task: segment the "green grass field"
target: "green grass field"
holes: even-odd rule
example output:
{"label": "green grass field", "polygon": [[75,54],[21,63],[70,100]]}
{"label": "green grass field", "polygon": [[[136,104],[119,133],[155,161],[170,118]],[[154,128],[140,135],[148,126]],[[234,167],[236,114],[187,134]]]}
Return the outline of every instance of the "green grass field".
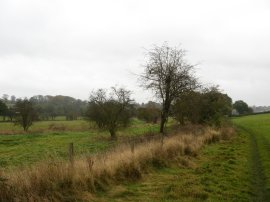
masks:
{"label": "green grass field", "polygon": [[[115,144],[114,142],[110,141],[110,136],[108,132],[104,131],[99,131],[91,126],[89,123],[83,120],[78,120],[76,121],[48,121],[36,122],[30,129],[28,133],[24,133],[20,127],[16,126],[12,123],[0,123],[0,131],[5,134],[6,132],[13,135],[0,135],[0,168],[12,167],[22,165],[29,165],[47,159],[57,160],[66,159],[67,157],[68,143],[74,142],[75,156],[81,156],[106,150]],[[129,128],[118,130],[119,139],[129,136],[136,136],[144,134],[148,132],[158,132],[158,125],[148,124],[135,119]]]}

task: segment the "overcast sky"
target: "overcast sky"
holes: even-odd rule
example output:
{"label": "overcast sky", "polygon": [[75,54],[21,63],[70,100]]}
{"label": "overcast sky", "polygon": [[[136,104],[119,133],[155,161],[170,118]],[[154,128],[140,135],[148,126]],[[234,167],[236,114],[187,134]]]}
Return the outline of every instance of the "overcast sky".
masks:
{"label": "overcast sky", "polygon": [[154,44],[161,45],[165,40],[172,46],[180,45],[187,50],[187,57],[190,63],[198,64],[197,75],[204,83],[217,84],[235,100],[242,99],[250,105],[270,105],[270,3],[266,0],[226,0],[222,1],[216,0],[110,0],[83,1],[57,0],[16,0],[0,0],[0,94],[16,95],[18,97],[31,96],[39,94],[46,95],[67,95],[82,99],[87,99],[92,89],[109,87],[115,85],[123,86],[133,91],[133,96],[141,103],[153,98],[150,93],[140,88],[135,75],[143,71],[144,57],[145,48],[150,48]]}

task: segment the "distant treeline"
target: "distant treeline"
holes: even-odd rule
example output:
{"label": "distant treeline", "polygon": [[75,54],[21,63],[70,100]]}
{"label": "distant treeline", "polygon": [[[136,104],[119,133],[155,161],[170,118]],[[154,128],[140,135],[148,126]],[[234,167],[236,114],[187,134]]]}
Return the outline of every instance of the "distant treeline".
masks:
{"label": "distant treeline", "polygon": [[[74,97],[59,95],[55,96],[49,95],[35,95],[28,99],[31,103],[34,109],[36,121],[49,120],[55,120],[57,117],[62,116],[66,118],[66,120],[76,120],[80,117],[84,117],[86,115],[88,108],[89,101],[72,98]],[[135,102],[132,115],[138,117],[138,118],[147,122],[157,122],[159,118],[160,114],[160,110],[162,106],[158,103],[150,101],[148,103],[144,103],[140,104]],[[21,100],[25,99],[17,98],[13,95],[9,96],[5,93],[0,100],[0,115],[2,118],[0,121],[13,121],[18,111],[16,108],[16,103]]]}
{"label": "distant treeline", "polygon": [[48,119],[54,120],[56,116],[65,116],[67,120],[76,120],[76,119],[84,114],[87,107],[87,101],[81,101],[83,100],[73,98],[68,96],[64,96],[60,95],[54,96],[47,95],[47,96],[38,95],[30,98],[30,101],[34,103],[33,104],[38,115],[39,119],[44,120],[50,120]]}
{"label": "distant treeline", "polygon": [[[58,116],[65,116],[67,120],[75,120],[84,114],[86,110],[87,106],[87,101],[84,101],[67,96],[58,95],[56,96],[47,95],[45,96],[41,95],[37,95],[30,98],[29,100],[32,104],[35,110],[36,120],[54,120]],[[4,103],[7,107],[1,107],[0,114],[3,118],[4,122],[6,120],[12,121],[16,113],[15,105],[17,101],[22,99],[18,99],[14,96],[10,97],[6,95],[3,95],[2,103]]]}

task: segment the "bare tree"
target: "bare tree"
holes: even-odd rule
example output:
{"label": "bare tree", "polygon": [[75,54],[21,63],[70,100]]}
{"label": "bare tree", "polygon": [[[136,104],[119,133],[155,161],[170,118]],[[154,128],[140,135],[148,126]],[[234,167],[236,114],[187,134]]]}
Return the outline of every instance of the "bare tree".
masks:
{"label": "bare tree", "polygon": [[162,105],[161,118],[160,129],[160,133],[164,133],[164,126],[168,119],[171,104],[185,92],[196,88],[197,83],[197,79],[193,76],[194,66],[187,63],[185,59],[185,50],[177,47],[170,47],[166,42],[161,46],[154,46],[153,49],[149,50],[147,54],[148,60],[145,66],[145,70],[141,77],[142,81],[142,85],[147,89],[152,89],[157,97],[161,99]]}
{"label": "bare tree", "polygon": [[119,127],[126,127],[128,124],[131,117],[132,113],[133,100],[130,99],[130,91],[126,90],[122,88],[116,89],[118,88],[113,87],[108,95],[106,90],[102,89],[92,92],[89,102],[88,109],[86,116],[89,120],[95,122],[99,128],[105,129],[109,131],[112,139],[116,139],[116,132]]}

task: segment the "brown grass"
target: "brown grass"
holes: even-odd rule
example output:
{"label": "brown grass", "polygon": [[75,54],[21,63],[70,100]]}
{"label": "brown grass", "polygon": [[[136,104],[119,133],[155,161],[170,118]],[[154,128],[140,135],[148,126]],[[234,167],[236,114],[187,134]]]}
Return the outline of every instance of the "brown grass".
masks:
{"label": "brown grass", "polygon": [[123,144],[112,150],[105,153],[87,157],[75,160],[73,166],[66,162],[56,163],[50,162],[46,162],[32,167],[10,172],[0,173],[0,201],[69,201],[89,199],[94,196],[95,192],[100,190],[105,191],[112,185],[124,181],[133,181],[139,179],[153,167],[163,167],[174,161],[178,161],[183,166],[190,166],[189,162],[185,156],[196,156],[203,145],[218,141],[223,138],[227,138],[231,136],[234,130],[230,129],[214,130],[209,128],[205,128],[199,133],[178,133],[169,137],[165,137],[163,141],[156,139],[137,144],[132,150],[129,144]]}

